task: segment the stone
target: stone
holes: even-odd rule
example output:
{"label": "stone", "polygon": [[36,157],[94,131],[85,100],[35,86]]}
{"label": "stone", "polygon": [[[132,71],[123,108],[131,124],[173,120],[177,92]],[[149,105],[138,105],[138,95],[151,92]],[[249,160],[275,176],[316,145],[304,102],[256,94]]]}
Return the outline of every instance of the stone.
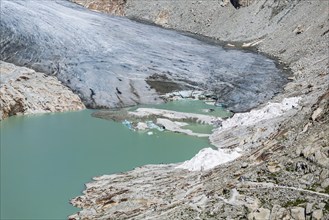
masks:
{"label": "stone", "polygon": [[45,77],[47,76],[43,73],[37,72],[31,69],[16,66],[12,64],[0,61],[1,82],[0,83],[0,103],[1,107],[0,112],[0,120],[8,117],[14,115],[38,113],[57,112],[81,110],[86,108],[79,97],[62,84],[59,80],[52,76]]}
{"label": "stone", "polygon": [[300,179],[300,182],[307,185],[311,185],[314,179],[314,174],[312,173],[307,174],[303,175]]}
{"label": "stone", "polygon": [[305,220],[305,209],[301,207],[295,207],[291,209],[291,216],[296,220]]}
{"label": "stone", "polygon": [[281,218],[281,216],[279,216],[279,211],[281,207],[282,206],[278,206],[280,205],[275,204],[272,209],[271,212],[271,214],[270,219],[273,220],[280,220]]}
{"label": "stone", "polygon": [[242,162],[241,168],[247,168],[248,167],[248,163],[244,162],[243,164]]}
{"label": "stone", "polygon": [[270,209],[261,208],[257,209],[257,210],[253,212],[248,215],[248,220],[270,220],[270,210],[268,210]]}
{"label": "stone", "polygon": [[307,173],[309,172],[309,168],[307,163],[303,161],[298,161],[296,164],[295,171],[306,174]]}
{"label": "stone", "polygon": [[311,117],[314,122],[321,114],[322,114],[323,110],[321,107],[320,107],[316,109],[313,113]]}
{"label": "stone", "polygon": [[275,173],[281,170],[281,167],[279,163],[275,162],[269,162],[268,164],[268,168],[269,172],[274,173]]}
{"label": "stone", "polygon": [[315,161],[321,165],[325,167],[329,167],[329,159],[327,155],[323,152],[322,153],[321,149],[317,149],[319,150],[315,151]]}
{"label": "stone", "polygon": [[301,26],[303,25],[298,25],[293,32],[297,35],[302,33],[306,30]]}
{"label": "stone", "polygon": [[168,24],[168,20],[170,16],[168,11],[166,10],[162,10],[164,11],[160,11],[158,14],[156,20],[155,18],[155,23],[162,26],[166,26]]}
{"label": "stone", "polygon": [[307,132],[307,131],[312,124],[313,123],[308,122],[304,127],[302,132],[300,133],[303,133]]}
{"label": "stone", "polygon": [[308,215],[312,213],[312,209],[314,204],[312,203],[307,203],[306,206],[306,210],[305,211],[306,215]]}
{"label": "stone", "polygon": [[324,180],[328,178],[329,178],[329,170],[327,169],[323,169],[320,174],[320,180]]}
{"label": "stone", "polygon": [[70,0],[85,7],[91,9],[89,10],[99,11],[115,15],[120,16],[124,16],[125,12],[126,0],[109,0],[105,1],[91,0]]}
{"label": "stone", "polygon": [[227,6],[229,4],[230,0],[221,0],[220,5],[223,7]]}
{"label": "stone", "polygon": [[322,202],[318,204],[318,208],[320,209],[323,209],[326,205],[327,204]]}
{"label": "stone", "polygon": [[277,211],[276,218],[278,220],[289,220],[291,218],[290,213],[287,209],[283,208],[281,208]]}
{"label": "stone", "polygon": [[314,210],[312,214],[312,220],[321,220],[323,216],[323,211],[320,209],[316,209],[318,210]]}
{"label": "stone", "polygon": [[321,184],[322,189],[323,188],[327,188],[329,185],[329,178],[325,179]]}

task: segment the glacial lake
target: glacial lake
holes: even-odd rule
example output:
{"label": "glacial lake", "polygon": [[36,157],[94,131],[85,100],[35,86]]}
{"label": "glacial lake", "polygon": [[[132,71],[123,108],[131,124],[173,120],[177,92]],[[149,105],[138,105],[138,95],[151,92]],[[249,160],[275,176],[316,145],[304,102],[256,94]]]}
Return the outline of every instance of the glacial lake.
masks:
{"label": "glacial lake", "polygon": [[95,118],[91,116],[92,110],[86,110],[78,112],[47,114],[28,116],[15,116],[0,122],[1,126],[1,219],[64,219],[78,210],[69,204],[70,199],[81,194],[85,183],[90,182],[92,177],[131,170],[136,167],[148,164],[173,163],[180,162],[190,159],[201,149],[210,146],[207,138],[198,138],[170,132],[156,132],[150,136],[145,133],[133,132],[120,123]]}
{"label": "glacial lake", "polygon": [[[164,79],[169,81],[163,85],[172,85],[174,81],[180,89],[214,89],[221,95],[220,101],[239,111],[246,111],[270,99],[273,95],[278,93],[286,82],[286,75],[277,67],[276,62],[260,54],[237,50],[229,50],[192,38],[181,33],[135,22],[124,18],[111,16],[91,11],[64,0],[52,1],[24,1],[2,0],[0,33],[2,37],[0,59],[21,66],[26,66],[45,73],[54,75],[82,97],[89,106],[98,107],[108,107],[134,105],[138,103],[155,103],[158,96],[146,80],[162,84]],[[121,123],[91,117],[92,110],[76,112],[13,117],[0,122],[1,142],[1,202],[0,219],[27,219],[32,220],[63,219],[79,210],[68,204],[71,198],[81,195],[85,183],[90,182],[92,177],[101,175],[127,171],[146,164],[175,163],[190,159],[204,147],[210,147],[208,139],[193,137],[176,133],[155,131],[153,135],[131,131]],[[157,106],[160,108],[203,114],[204,104],[198,103],[192,105],[184,103]],[[210,132],[211,128],[193,124],[188,127],[199,132]],[[216,110],[208,114],[218,115]]]}

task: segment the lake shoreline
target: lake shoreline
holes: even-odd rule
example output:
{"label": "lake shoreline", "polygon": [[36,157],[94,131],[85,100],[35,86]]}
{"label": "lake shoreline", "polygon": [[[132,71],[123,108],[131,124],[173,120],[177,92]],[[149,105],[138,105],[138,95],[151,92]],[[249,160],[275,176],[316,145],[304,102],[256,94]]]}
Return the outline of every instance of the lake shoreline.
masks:
{"label": "lake shoreline", "polygon": [[[141,3],[136,0],[128,0],[126,17],[145,19],[154,22],[165,19],[163,26],[199,34],[226,42],[228,47],[239,41],[253,46],[260,52],[276,58],[287,65],[292,72],[291,81],[285,85],[283,91],[277,94],[271,99],[271,103],[283,103],[285,98],[301,98],[296,107],[277,116],[257,123],[233,128],[215,135],[216,140],[223,148],[232,149],[238,147],[250,150],[238,160],[220,165],[209,170],[190,172],[183,169],[177,169],[172,165],[146,166],[121,174],[97,177],[94,182],[87,184],[83,195],[71,200],[72,204],[84,209],[71,217],[71,219],[116,218],[156,218],[160,217],[177,219],[206,218],[220,217],[265,219],[265,216],[292,216],[303,215],[303,217],[320,216],[329,217],[327,198],[313,192],[325,192],[329,175],[326,148],[328,141],[328,85],[328,70],[327,63],[328,53],[327,30],[328,24],[326,11],[327,3],[319,1],[284,2],[271,0],[255,2],[247,7],[236,10],[231,6],[210,5],[205,1],[197,1],[194,5],[181,1],[173,2],[173,8],[164,1],[148,2]],[[240,183],[246,180],[258,184],[256,188],[252,183],[246,187]],[[262,103],[257,109],[266,109],[267,103]],[[102,196],[105,191],[111,197],[111,201]],[[181,14],[174,13],[177,8],[181,9]],[[275,183],[268,187],[267,183]],[[143,192],[142,199],[139,192]],[[167,12],[162,10],[167,7]],[[163,17],[163,13],[169,15]],[[210,10],[215,7],[215,11]]]}

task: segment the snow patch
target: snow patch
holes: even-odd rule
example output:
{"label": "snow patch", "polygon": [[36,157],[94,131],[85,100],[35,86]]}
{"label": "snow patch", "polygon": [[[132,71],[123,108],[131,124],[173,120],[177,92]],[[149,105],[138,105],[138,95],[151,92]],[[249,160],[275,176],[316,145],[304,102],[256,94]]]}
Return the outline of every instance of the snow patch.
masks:
{"label": "snow patch", "polygon": [[273,118],[282,115],[289,110],[290,110],[297,107],[301,97],[293,97],[289,98],[285,98],[281,103],[269,103],[264,107],[260,109],[254,110],[249,111],[251,112],[245,113],[239,113],[235,114],[232,118],[223,121],[221,130],[223,129],[227,129],[238,126],[248,126],[253,125],[263,120],[265,120]]}
{"label": "snow patch", "polygon": [[220,164],[222,164],[233,160],[242,155],[235,150],[231,152],[228,152],[222,149],[215,150],[211,148],[204,148],[196,155],[190,160],[186,161],[182,164],[176,167],[177,168],[186,169],[190,171],[195,171],[208,170]]}

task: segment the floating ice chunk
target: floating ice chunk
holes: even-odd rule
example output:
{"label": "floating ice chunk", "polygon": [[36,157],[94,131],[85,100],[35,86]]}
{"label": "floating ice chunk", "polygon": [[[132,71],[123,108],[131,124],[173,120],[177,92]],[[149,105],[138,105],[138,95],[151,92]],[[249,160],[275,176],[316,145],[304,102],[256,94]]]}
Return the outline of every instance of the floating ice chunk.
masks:
{"label": "floating ice chunk", "polygon": [[137,130],[141,130],[141,131],[149,129],[148,128],[148,127],[146,123],[142,122],[138,122],[138,123],[136,127]]}
{"label": "floating ice chunk", "polygon": [[127,120],[125,120],[121,123],[131,130],[135,130],[134,129],[131,122]]}
{"label": "floating ice chunk", "polygon": [[154,123],[152,122],[154,121],[147,121],[146,123],[148,128],[151,129],[157,129],[159,131],[164,131],[164,128],[161,127]]}

